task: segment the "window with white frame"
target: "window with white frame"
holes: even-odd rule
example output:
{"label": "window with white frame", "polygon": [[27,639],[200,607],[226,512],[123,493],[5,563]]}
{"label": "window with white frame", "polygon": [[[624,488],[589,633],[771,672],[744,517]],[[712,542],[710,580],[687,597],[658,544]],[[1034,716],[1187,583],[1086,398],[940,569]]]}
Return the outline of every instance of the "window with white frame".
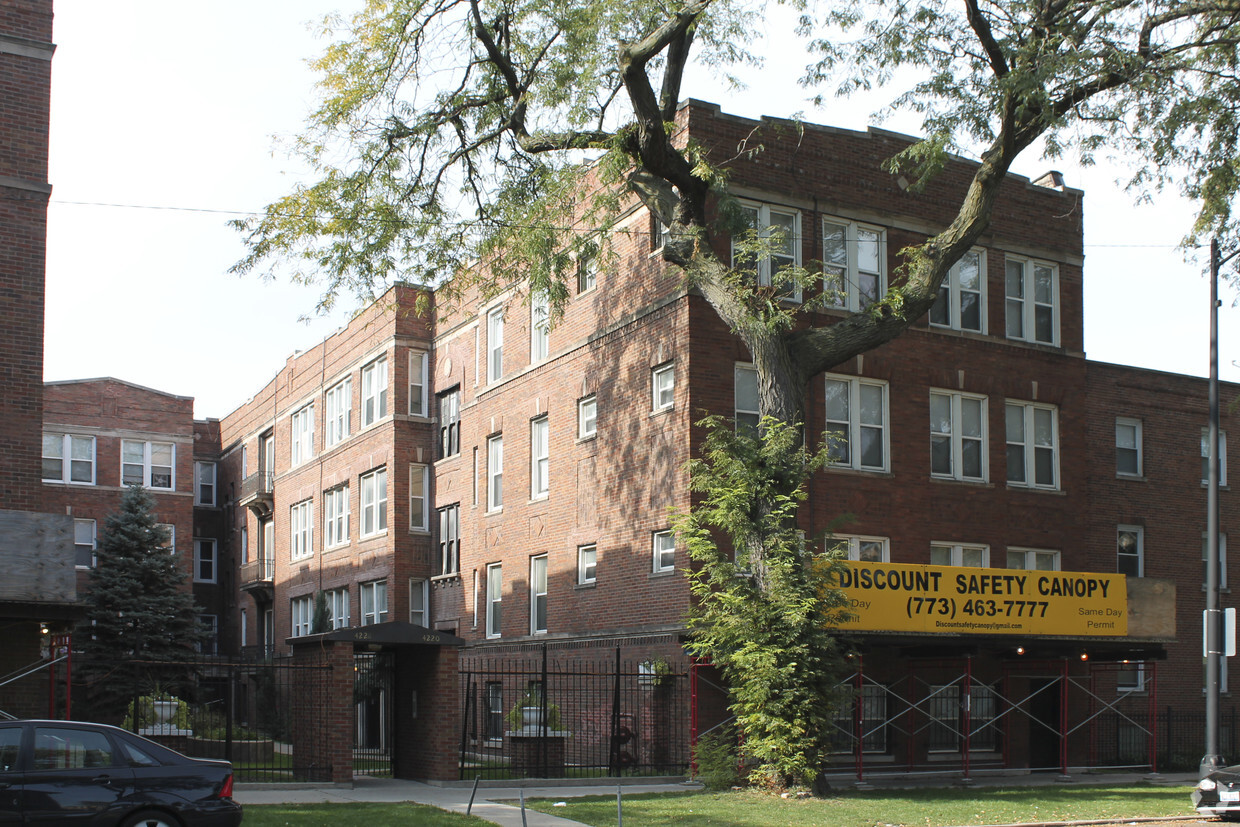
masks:
{"label": "window with white frame", "polygon": [[537,634],[547,633],[548,628],[547,620],[548,602],[548,558],[545,554],[531,558],[530,570],[530,634]]}
{"label": "window with white frame", "polygon": [[501,634],[502,624],[502,567],[500,563],[486,565],[486,620],[485,629],[487,638],[498,638]]}
{"label": "window with white frame", "polygon": [[387,530],[387,481],[386,468],[381,468],[360,477],[360,536],[364,537],[378,534]]}
{"label": "window with white frame", "polygon": [[409,415],[424,417],[429,416],[428,401],[428,353],[423,351],[415,351],[411,350],[408,354],[409,382]]}
{"label": "window with white frame", "polygon": [[214,539],[194,538],[194,582],[213,583],[217,582],[217,564],[216,543]]}
{"label": "window with white frame", "polygon": [[323,496],[324,520],[324,543],[327,548],[333,548],[347,544],[349,540],[349,486],[345,484],[325,491]]}
{"label": "window with white frame", "polygon": [[1140,419],[1117,417],[1115,427],[1116,461],[1117,474],[1121,476],[1141,477],[1143,473],[1142,466],[1142,424]]}
{"label": "window with white frame", "polygon": [[290,507],[290,551],[291,559],[295,561],[310,557],[313,553],[313,502],[308,499],[295,504]]}
{"label": "window with white frame", "polygon": [[331,447],[341,442],[351,434],[352,383],[350,378],[346,378],[330,388],[325,394],[324,403],[324,413],[325,447]]}
{"label": "window with white frame", "polygon": [[425,465],[411,464],[409,482],[409,503],[410,525],[411,530],[424,531],[429,530],[428,518],[429,488],[429,468]]}
{"label": "window with white frame", "polygon": [[591,544],[578,547],[578,585],[595,583],[597,570],[597,545]]}
{"label": "window with white frame", "polygon": [[325,594],[329,617],[330,628],[334,630],[348,627],[350,623],[349,602],[349,590],[346,586],[345,587],[329,590]]}
{"label": "window with white frame", "polygon": [[[1219,568],[1219,589],[1228,589],[1227,581],[1226,546],[1226,534],[1219,533],[1218,550],[1220,563]],[[1203,532],[1201,545],[1202,573],[1202,590],[1206,588],[1207,579],[1208,541],[1208,535]]]}
{"label": "window with white frame", "polygon": [[290,605],[292,629],[292,637],[310,635],[313,623],[313,596],[307,595],[290,599]]}
{"label": "window with white frame", "polygon": [[829,444],[829,456],[834,466],[869,471],[886,471],[888,467],[888,387],[886,382],[867,380],[856,377],[827,375],[825,379],[825,403],[826,433]]}
{"label": "window with white frame", "polygon": [[737,431],[748,429],[755,435],[758,431],[760,420],[757,372],[751,363],[736,363],[734,367],[734,420]]}
{"label": "window with white frame", "polygon": [[585,439],[596,436],[597,420],[597,403],[596,396],[592,394],[583,398],[578,401],[578,439]]}
{"label": "window with white frame", "polygon": [[937,542],[931,544],[930,553],[930,565],[964,567],[989,567],[989,548],[984,545],[979,545],[944,543]]}
{"label": "window with white frame", "polygon": [[1143,527],[1132,525],[1118,525],[1117,530],[1117,572],[1128,576],[1137,577],[1143,577]]}
{"label": "window with white frame", "polygon": [[363,367],[361,375],[362,388],[361,409],[361,427],[367,427],[387,416],[388,412],[388,363],[386,357],[381,357]]}
{"label": "window with white frame", "polygon": [[46,482],[59,482],[75,484],[91,485],[95,484],[95,437],[63,433],[44,433],[42,437],[42,480]]}
{"label": "window with white frame", "polygon": [[845,559],[863,562],[889,562],[890,555],[888,538],[836,534],[826,539],[824,544],[827,550],[836,551]]}
{"label": "window with white frame", "polygon": [[488,383],[493,383],[499,380],[503,374],[503,350],[504,316],[502,307],[495,307],[487,313],[487,375]]}
{"label": "window with white frame", "polygon": [[1037,488],[1058,489],[1057,409],[1053,406],[1030,403],[1008,401],[1006,406],[1007,478],[1008,484]]}
{"label": "window with white frame", "polygon": [[930,394],[931,468],[932,476],[968,481],[985,481],[987,477],[986,422],[986,397],[967,394],[932,390]]}
{"label": "window with white frame", "polygon": [[362,616],[361,621],[362,625],[371,625],[386,622],[388,617],[387,585],[386,580],[382,580],[359,584],[359,592]]}
{"label": "window with white frame", "polygon": [[216,505],[216,473],[217,467],[214,462],[195,462],[195,506],[212,507]]}
{"label": "window with white frame", "polygon": [[1023,259],[1007,255],[1005,276],[1006,292],[1005,313],[1007,338],[1057,346],[1059,337],[1058,304],[1058,268],[1054,264]]}
{"label": "window with white frame", "polygon": [[[1218,437],[1219,486],[1226,486],[1226,433],[1219,429]],[[1208,471],[1209,465],[1209,436],[1208,429],[1204,428],[1201,431],[1201,454],[1202,484],[1207,484],[1209,475]]]}
{"label": "window with white frame", "polygon": [[439,575],[451,575],[459,572],[459,504],[454,504],[438,510],[439,526],[439,535],[438,540],[440,561],[439,566]]}
{"label": "window with white frame", "polygon": [[155,523],[155,529],[159,537],[157,548],[174,555],[176,550],[175,525],[166,523]]}
{"label": "window with white frame", "polygon": [[501,509],[503,505],[503,439],[501,434],[487,438],[487,511],[493,511]]}
{"label": "window with white frame", "polygon": [[171,443],[146,441],[121,440],[122,486],[136,485],[153,489],[174,490],[175,445]]}
{"label": "window with white frame", "polygon": [[764,287],[774,286],[781,297],[794,301],[801,301],[801,286],[780,275],[783,270],[798,267],[801,261],[801,217],[799,211],[762,204],[741,204],[741,211],[748,233],[732,239],[732,266],[739,270],[745,270],[756,275],[757,284]]}
{"label": "window with white frame", "polygon": [[530,297],[531,318],[530,323],[530,359],[532,364],[545,360],[549,354],[549,334],[551,309],[549,297],[544,290],[532,290]]}
{"label": "window with white frame", "polygon": [[1008,548],[1006,554],[1006,567],[1010,569],[1045,571],[1060,571],[1060,552],[1055,550],[1016,548]]}
{"label": "window with white frame", "polygon": [[426,579],[409,578],[409,622],[414,625],[425,627],[429,626],[428,603],[429,584]]}
{"label": "window with white frame", "polygon": [[248,542],[248,527],[244,525],[240,527],[239,534],[240,560],[241,564],[248,564],[250,561],[250,552]]}
{"label": "window with white frame", "polygon": [[853,311],[865,309],[876,302],[886,291],[885,268],[886,234],[884,229],[836,218],[823,218],[822,225],[824,280],[823,288],[829,305]]}
{"label": "window with white frame", "polygon": [[671,409],[674,403],[674,392],[675,382],[674,363],[666,363],[652,369],[652,410],[656,412]]}
{"label": "window with white frame", "polygon": [[980,250],[970,250],[951,268],[941,285],[934,304],[929,313],[930,325],[986,334],[986,304],[985,253]]}
{"label": "window with white frame", "polygon": [[675,541],[673,532],[669,530],[663,530],[652,533],[653,571],[657,573],[673,572],[675,565]]}
{"label": "window with white frame", "polygon": [[1116,676],[1117,692],[1125,694],[1145,691],[1145,679],[1144,661],[1135,661],[1123,660],[1117,666]]}
{"label": "window with white frame", "polygon": [[307,405],[292,414],[290,418],[291,434],[291,462],[294,467],[307,461],[314,456],[314,411],[312,405]]}
{"label": "window with white frame", "polygon": [[531,449],[530,463],[531,479],[531,499],[541,499],[547,497],[549,492],[549,421],[545,415],[531,420]]}
{"label": "window with white frame", "polygon": [[579,295],[594,289],[597,284],[598,270],[598,255],[581,255],[577,261],[577,291]]}
{"label": "window with white frame", "polygon": [[95,564],[96,536],[96,521],[92,519],[82,519],[74,518],[74,525],[75,564],[77,568],[92,568]]}
{"label": "window with white frame", "polygon": [[460,450],[460,390],[458,386],[438,395],[439,458],[443,458],[458,455]]}

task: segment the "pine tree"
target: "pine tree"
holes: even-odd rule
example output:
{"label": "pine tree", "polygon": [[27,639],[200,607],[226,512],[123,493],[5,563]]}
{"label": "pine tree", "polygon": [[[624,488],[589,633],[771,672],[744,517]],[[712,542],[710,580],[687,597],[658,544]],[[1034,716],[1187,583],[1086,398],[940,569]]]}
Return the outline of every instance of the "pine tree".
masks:
{"label": "pine tree", "polygon": [[152,662],[184,661],[194,657],[194,646],[206,637],[198,617],[200,612],[190,592],[182,587],[186,577],[177,564],[176,555],[167,548],[168,534],[155,521],[152,498],[141,488],[133,485],[123,494],[119,512],[109,516],[101,537],[85,600],[89,610],[79,638],[83,655],[82,669],[88,682],[95,712],[104,715],[112,714],[127,699],[161,689],[170,689],[184,674],[183,669],[169,670]]}

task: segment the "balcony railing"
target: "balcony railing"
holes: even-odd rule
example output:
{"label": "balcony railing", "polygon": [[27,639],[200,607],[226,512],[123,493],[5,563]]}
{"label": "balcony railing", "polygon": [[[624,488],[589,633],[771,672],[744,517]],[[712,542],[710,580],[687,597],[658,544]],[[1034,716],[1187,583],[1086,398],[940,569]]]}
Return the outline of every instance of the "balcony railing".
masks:
{"label": "balcony railing", "polygon": [[273,558],[260,558],[257,560],[242,564],[240,568],[240,581],[242,589],[269,587],[273,584],[275,566]]}
{"label": "balcony railing", "polygon": [[271,471],[261,471],[245,477],[242,481],[239,506],[251,508],[260,519],[269,516],[273,505],[274,475]]}

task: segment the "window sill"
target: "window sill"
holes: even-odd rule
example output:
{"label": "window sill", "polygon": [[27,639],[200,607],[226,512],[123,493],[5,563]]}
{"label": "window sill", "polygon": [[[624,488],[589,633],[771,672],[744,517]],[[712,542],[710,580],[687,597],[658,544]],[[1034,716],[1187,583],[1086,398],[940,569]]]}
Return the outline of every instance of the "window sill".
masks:
{"label": "window sill", "polygon": [[461,456],[461,452],[459,450],[457,453],[435,459],[432,464],[436,466],[459,460]]}
{"label": "window sill", "polygon": [[359,535],[359,543],[373,540],[385,537],[388,533],[386,529],[372,534],[363,535]]}
{"label": "window sill", "polygon": [[652,579],[669,577],[675,574],[677,570],[673,569],[662,570],[653,572],[648,575],[648,578]]}
{"label": "window sill", "polygon": [[1032,493],[1055,495],[1066,496],[1066,492],[1061,488],[1052,488],[1033,486],[1016,483],[1008,482],[1005,487],[1010,491],[1024,491]]}
{"label": "window sill", "polygon": [[502,515],[503,511],[502,505],[501,507],[492,509],[487,509],[484,513],[485,517],[493,516]]}
{"label": "window sill", "polygon": [[894,478],[894,474],[890,470],[866,469],[854,468],[850,466],[836,465],[828,464],[822,469],[827,472],[846,474],[874,476],[880,476],[890,478]]}
{"label": "window sill", "polygon": [[431,582],[435,583],[456,580],[460,581],[460,571],[444,574],[434,575],[429,578]]}
{"label": "window sill", "polygon": [[671,413],[675,408],[675,404],[651,411],[649,415],[651,418]]}
{"label": "window sill", "polygon": [[930,478],[931,482],[959,484],[990,488],[992,487],[988,479],[968,479],[932,474]]}
{"label": "window sill", "polygon": [[583,590],[594,589],[596,586],[596,581],[588,581],[590,582],[579,583],[575,584],[574,589],[577,590]]}
{"label": "window sill", "polygon": [[530,497],[526,505],[530,505],[547,502],[549,498],[549,492]]}
{"label": "window sill", "polygon": [[409,535],[422,536],[429,536],[431,533],[429,528],[423,527],[413,527],[411,526],[408,531]]}
{"label": "window sill", "polygon": [[581,444],[589,442],[595,441],[597,437],[597,432],[595,432],[585,436],[579,436],[576,441],[577,444]]}
{"label": "window sill", "polygon": [[1117,472],[1116,475],[1116,479],[1137,482],[1148,482],[1148,478],[1143,475],[1132,474],[1128,474]]}

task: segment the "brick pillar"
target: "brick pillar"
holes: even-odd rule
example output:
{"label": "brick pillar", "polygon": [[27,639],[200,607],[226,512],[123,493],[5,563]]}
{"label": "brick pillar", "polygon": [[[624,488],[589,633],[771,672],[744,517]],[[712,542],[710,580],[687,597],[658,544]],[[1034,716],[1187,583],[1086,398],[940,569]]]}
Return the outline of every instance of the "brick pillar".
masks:
{"label": "brick pillar", "polygon": [[[439,780],[457,780],[459,776],[459,757],[462,717],[459,681],[459,649],[449,646],[416,646],[399,649],[397,656],[397,730],[394,747],[395,774],[400,778]],[[415,691],[417,701],[413,709]]]}
{"label": "brick pillar", "polygon": [[317,639],[293,642],[293,661],[296,668],[293,677],[292,714],[294,760],[297,766],[311,768],[307,780],[326,781],[351,786],[353,779],[354,711],[353,707],[354,655],[352,642]]}

